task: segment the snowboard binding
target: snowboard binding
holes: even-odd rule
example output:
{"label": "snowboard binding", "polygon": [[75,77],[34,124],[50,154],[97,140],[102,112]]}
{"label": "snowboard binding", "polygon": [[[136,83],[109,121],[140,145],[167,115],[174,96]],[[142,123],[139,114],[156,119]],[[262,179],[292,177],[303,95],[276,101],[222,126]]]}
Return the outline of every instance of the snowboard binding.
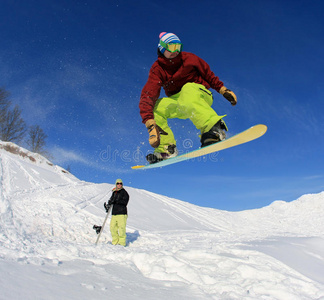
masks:
{"label": "snowboard binding", "polygon": [[146,160],[150,163],[148,164],[153,164],[170,158],[174,157],[178,155],[178,151],[175,144],[174,146],[172,143],[172,145],[168,145],[166,148],[166,153],[161,153],[157,152],[151,153],[146,156]]}
{"label": "snowboard binding", "polygon": [[102,226],[94,225],[93,228],[96,232],[98,235],[100,233]]}
{"label": "snowboard binding", "polygon": [[201,139],[201,148],[221,141],[226,139],[226,135],[225,131],[227,131],[228,130],[226,125],[224,121],[223,120],[219,120],[208,132],[202,134]]}

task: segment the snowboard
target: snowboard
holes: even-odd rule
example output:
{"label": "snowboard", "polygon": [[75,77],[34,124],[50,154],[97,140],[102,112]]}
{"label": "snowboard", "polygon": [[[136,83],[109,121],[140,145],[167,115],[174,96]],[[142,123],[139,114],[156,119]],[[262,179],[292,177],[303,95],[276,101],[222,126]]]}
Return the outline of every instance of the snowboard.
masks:
{"label": "snowboard", "polygon": [[132,166],[132,169],[142,169],[140,170],[147,169],[158,168],[177,163],[183,161],[203,156],[212,153],[216,152],[242,144],[249,142],[258,138],[265,134],[267,130],[267,126],[262,124],[257,125],[253,126],[248,129],[229,138],[222,141],[187,153],[171,158],[152,164]]}
{"label": "snowboard", "polygon": [[94,225],[93,228],[96,232],[98,234],[95,244],[97,245],[99,241],[101,234],[104,228],[109,215],[113,205],[110,205],[108,208],[108,212],[107,212],[103,223],[102,226],[100,226]]}

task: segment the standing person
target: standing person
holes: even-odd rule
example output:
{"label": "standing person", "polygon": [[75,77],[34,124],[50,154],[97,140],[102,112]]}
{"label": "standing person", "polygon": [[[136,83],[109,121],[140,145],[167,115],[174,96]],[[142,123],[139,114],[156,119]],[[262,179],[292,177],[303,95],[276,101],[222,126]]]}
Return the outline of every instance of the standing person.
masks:
{"label": "standing person", "polygon": [[[211,87],[222,95],[234,106],[237,102],[236,95],[230,90],[225,87],[223,83],[211,70],[208,64],[203,60],[194,54],[182,51],[182,44],[179,38],[175,34],[163,32],[159,35],[158,54],[158,58],[151,67],[148,79],[142,91],[139,105],[141,117],[149,132],[149,143],[155,150],[153,154],[149,154],[146,158],[151,164],[177,155],[178,151],[176,147],[176,142],[173,133],[168,125],[167,120],[172,118],[187,119],[189,118],[201,133],[201,147],[209,145],[220,141],[226,138],[227,127],[222,118],[227,115],[219,116],[211,107],[214,98],[209,90]],[[167,97],[159,98],[162,86]]]}
{"label": "standing person", "polygon": [[127,205],[129,200],[129,196],[127,192],[123,187],[123,183],[121,179],[117,179],[116,184],[113,190],[112,195],[108,203],[108,205],[105,201],[104,206],[108,213],[108,206],[112,205],[113,205],[112,210],[112,216],[110,224],[110,230],[112,237],[112,245],[119,245],[126,246],[126,232],[127,210]]}

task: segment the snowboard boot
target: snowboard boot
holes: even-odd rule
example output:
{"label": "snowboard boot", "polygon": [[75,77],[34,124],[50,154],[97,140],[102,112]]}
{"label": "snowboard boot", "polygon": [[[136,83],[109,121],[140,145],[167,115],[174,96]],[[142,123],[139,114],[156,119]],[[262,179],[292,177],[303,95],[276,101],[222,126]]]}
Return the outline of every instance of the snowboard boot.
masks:
{"label": "snowboard boot", "polygon": [[155,152],[147,155],[146,158],[150,165],[158,162],[161,161],[168,159],[172,157],[176,157],[178,155],[178,151],[176,147],[176,145],[168,145],[167,148],[166,153]]}
{"label": "snowboard boot", "polygon": [[202,134],[201,139],[201,147],[204,147],[221,141],[226,139],[225,129],[227,132],[227,128],[223,120],[219,120],[208,132]]}

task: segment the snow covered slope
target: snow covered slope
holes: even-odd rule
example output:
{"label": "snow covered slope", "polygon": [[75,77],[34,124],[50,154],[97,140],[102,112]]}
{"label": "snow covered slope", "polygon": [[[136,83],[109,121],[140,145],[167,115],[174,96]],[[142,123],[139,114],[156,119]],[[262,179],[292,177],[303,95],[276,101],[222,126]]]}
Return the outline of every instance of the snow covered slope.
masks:
{"label": "snow covered slope", "polygon": [[324,194],[306,195],[290,203],[277,201],[261,209],[238,212],[230,212],[196,206],[185,202],[131,187],[125,187],[130,194],[129,213],[127,232],[127,247],[111,246],[108,225],[104,232],[99,245],[95,247],[96,234],[92,228],[93,224],[101,224],[105,216],[103,204],[108,198],[113,184],[93,184],[79,180],[65,170],[42,157],[10,143],[0,142],[0,149],[0,290],[0,299],[118,299],[208,299],[324,299]]}

